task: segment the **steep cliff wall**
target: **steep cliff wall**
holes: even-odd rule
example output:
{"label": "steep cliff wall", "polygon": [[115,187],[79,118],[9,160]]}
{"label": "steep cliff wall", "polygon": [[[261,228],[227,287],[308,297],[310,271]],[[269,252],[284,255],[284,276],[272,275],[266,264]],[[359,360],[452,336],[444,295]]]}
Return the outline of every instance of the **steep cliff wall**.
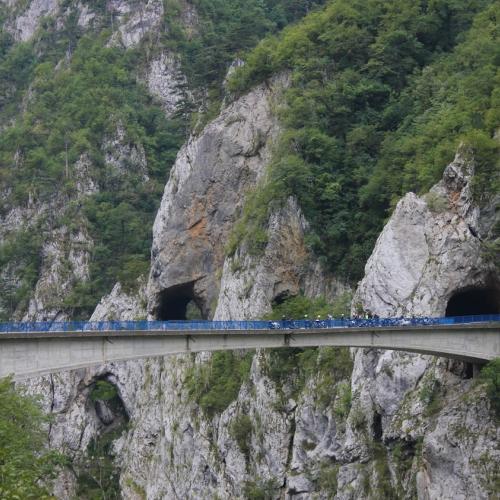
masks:
{"label": "steep cliff wall", "polygon": [[[44,407],[55,415],[47,430],[49,445],[65,452],[73,463],[57,479],[53,488],[60,499],[84,494],[93,473],[89,463],[102,464],[108,486],[126,498],[364,498],[492,498],[498,483],[498,430],[484,390],[470,378],[469,367],[447,360],[385,351],[321,349],[170,357],[110,364],[30,380],[28,388],[43,397]],[[224,108],[217,118],[183,146],[172,169],[155,222],[149,283],[137,283],[137,293],[118,283],[96,308],[91,319],[182,318],[192,314],[222,319],[262,317],[278,303],[297,294],[332,299],[349,289],[324,269],[307,244],[308,223],[294,197],[290,197],[268,217],[263,253],[256,255],[243,243],[227,256],[226,244],[248,195],[264,179],[280,130],[275,107],[289,81],[286,75],[261,85]],[[499,283],[498,271],[484,249],[495,221],[495,203],[480,207],[472,200],[474,159],[464,149],[446,170],[442,181],[423,197],[408,193],[400,202],[379,239],[353,301],[353,311],[363,310],[386,316],[406,314],[440,315],[460,310],[467,298],[497,307]],[[0,229],[2,241],[23,227],[29,235],[43,234],[38,274],[31,281],[34,292],[15,314],[26,319],[67,318],[64,301],[78,283],[88,283],[93,242],[78,204],[102,190],[91,155],[83,154],[67,167],[74,175],[76,194],[70,199],[57,190],[45,200],[29,196],[25,204],[11,203],[12,185],[3,196]],[[106,45],[142,49],[142,42],[160,39],[159,24],[165,8],[162,2],[111,2],[109,12],[95,11],[88,5],[77,5],[79,27],[90,30],[104,19],[111,29]],[[148,143],[128,135],[118,119],[97,148],[112,182],[132,174],[138,186],[147,184],[151,174],[145,149]],[[173,116],[189,95],[177,56],[168,50],[144,52],[147,64],[139,77],[168,116]],[[6,25],[17,40],[31,40],[47,14],[52,14],[59,33],[67,16],[62,3],[37,1],[24,5],[10,2]],[[3,267],[0,279],[20,289],[23,260]],[[197,32],[198,16],[188,2],[180,2],[180,19],[191,33]],[[23,99],[25,112],[37,93],[32,88]],[[56,67],[63,68],[72,61],[71,47]],[[64,224],[52,219],[71,207]],[[13,165],[22,167],[23,155],[14,155]],[[104,382],[110,396],[98,390]]]}
{"label": "steep cliff wall", "polygon": [[[443,359],[385,351],[359,350],[351,355],[341,349],[283,353],[260,352],[252,358],[236,352],[230,359],[231,372],[218,371],[221,358],[181,356],[113,364],[39,379],[29,384],[35,393],[49,387],[47,405],[57,416],[49,431],[51,445],[67,451],[75,459],[75,471],[84,459],[88,443],[105,435],[106,425],[89,396],[97,380],[104,379],[115,385],[130,424],[114,444],[115,467],[120,471],[120,487],[124,498],[174,498],[249,497],[253,494],[284,495],[288,498],[379,498],[384,495],[402,498],[489,498],[494,490],[498,457],[497,426],[482,388],[472,381],[462,365]],[[206,179],[225,174],[238,189],[248,190],[265,171],[259,155],[239,155],[240,151],[254,151],[257,119],[270,116],[265,111],[274,91],[260,88],[232,105],[198,137],[191,140],[181,151],[168,183],[155,226],[155,248],[148,292],[150,314],[157,314],[161,294],[171,286],[196,282],[186,299],[195,300],[208,315],[207,303],[217,299],[216,316],[224,319],[258,317],[268,312],[274,299],[304,291],[310,295],[339,293],[345,288],[327,275],[308,253],[304,240],[307,224],[293,199],[269,218],[267,247],[259,259],[239,248],[233,257],[224,257],[223,235],[227,235],[235,219],[235,191],[224,190],[207,199],[197,192],[216,188]],[[472,201],[470,185],[474,163],[468,151],[461,151],[430,194],[420,198],[411,193],[402,199],[379,239],[353,302],[353,308],[390,316],[404,314],[442,315],[452,294],[470,286],[496,290],[498,276],[492,263],[484,255],[482,243],[493,223],[491,206],[482,211]],[[144,315],[145,298],[126,296],[118,286],[97,308],[94,319],[138,317]],[[230,378],[242,370],[241,385],[234,393],[233,400],[213,409],[200,395],[198,386],[225,382],[211,377],[206,369]],[[259,150],[267,160],[276,122],[267,122]],[[226,151],[236,151],[236,165],[253,176],[242,176],[238,168],[220,171]],[[57,483],[62,497],[75,487],[76,479],[68,472]],[[234,132],[230,116],[243,106],[245,118]],[[201,231],[191,231],[202,219]]]}
{"label": "steep cliff wall", "polygon": [[[152,317],[167,319],[183,319],[185,315],[185,306],[190,300],[195,302],[205,318],[212,317],[216,305],[219,279],[216,274],[222,270],[227,240],[248,191],[256,185],[271,157],[273,142],[279,130],[276,119],[272,113],[273,99],[277,98],[286,83],[283,78],[276,78],[270,86],[262,85],[224,109],[219,117],[207,126],[199,137],[193,137],[180,151],[166,187],[153,229],[152,263],[149,284],[149,309]],[[172,303],[180,298],[185,301],[185,305]]]}

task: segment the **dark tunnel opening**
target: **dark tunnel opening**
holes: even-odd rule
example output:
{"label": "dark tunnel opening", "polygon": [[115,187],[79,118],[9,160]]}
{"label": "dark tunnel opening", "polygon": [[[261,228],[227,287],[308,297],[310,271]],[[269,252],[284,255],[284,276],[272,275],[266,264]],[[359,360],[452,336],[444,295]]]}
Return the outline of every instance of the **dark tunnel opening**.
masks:
{"label": "dark tunnel opening", "polygon": [[449,300],[446,310],[446,317],[457,316],[481,315],[490,314],[500,314],[500,290],[495,288],[472,288],[457,292]]}
{"label": "dark tunnel opening", "polygon": [[187,320],[204,319],[201,309],[196,299],[194,291],[194,282],[190,282],[184,284],[173,286],[163,291],[160,296],[160,302],[157,314],[157,319],[162,321],[177,320]]}

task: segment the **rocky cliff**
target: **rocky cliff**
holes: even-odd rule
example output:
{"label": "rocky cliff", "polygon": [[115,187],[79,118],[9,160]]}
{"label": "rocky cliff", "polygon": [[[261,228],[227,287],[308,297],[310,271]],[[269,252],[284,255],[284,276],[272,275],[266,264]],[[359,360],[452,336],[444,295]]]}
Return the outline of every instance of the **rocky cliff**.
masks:
{"label": "rocky cliff", "polygon": [[[221,270],[224,259],[226,242],[248,191],[256,185],[270,159],[273,142],[279,130],[271,111],[273,102],[285,83],[282,79],[276,79],[269,87],[263,85],[224,109],[219,117],[207,126],[199,137],[193,137],[180,151],[166,187],[153,229],[152,263],[148,290],[150,313],[153,317],[167,319],[184,319],[186,303],[194,301],[205,318],[211,317],[217,300],[218,286],[217,272]],[[173,299],[177,302],[172,305],[168,303]]]}
{"label": "rocky cliff", "polygon": [[[356,499],[361,498],[492,499],[498,490],[498,428],[483,388],[471,376],[471,367],[449,360],[386,351],[325,349],[293,350],[171,357],[116,363],[34,379],[26,383],[32,393],[41,394],[45,410],[55,415],[47,430],[49,446],[67,453],[71,463],[53,483],[58,498],[84,496],[99,477],[100,487],[126,498],[319,498]],[[182,319],[188,317],[239,319],[262,317],[288,298],[301,294],[333,300],[350,289],[328,271],[311,252],[307,240],[309,224],[294,196],[273,209],[265,226],[265,245],[257,255],[241,241],[231,253],[226,248],[249,195],[263,183],[281,130],[275,111],[291,78],[284,73],[228,104],[201,132],[192,135],[179,152],[168,179],[154,225],[149,282],[139,281],[134,291],[119,283],[100,301],[91,319]],[[498,220],[497,199],[481,205],[474,200],[474,157],[463,147],[444,173],[443,179],[425,197],[409,193],[400,201],[379,238],[352,303],[353,313],[368,312],[382,316],[457,314],[499,309],[500,274],[485,247]],[[29,195],[26,203],[16,203],[12,187],[1,194],[0,239],[5,242],[15,233],[41,235],[38,272],[28,299],[14,311],[14,317],[32,320],[69,318],[63,302],[77,285],[88,282],[94,242],[79,204],[102,191],[102,178],[95,174],[95,157],[100,157],[111,180],[132,175],[137,187],[150,181],[146,142],[129,133],[118,119],[92,154],[85,152],[67,167],[76,186],[72,198],[57,190],[45,198]],[[100,5],[36,0],[29,2],[3,1],[5,29],[17,41],[32,41],[50,15],[59,34],[70,17],[76,16],[78,29],[91,31],[104,23],[109,31],[105,46],[142,51],[146,62],[136,75],[166,116],[173,117],[191,97],[177,54],[165,48],[148,51],[163,34],[159,27],[167,9],[175,7],[176,17],[189,34],[196,33],[200,19],[191,2],[108,2],[104,11]],[[20,290],[27,263],[23,259],[3,267],[0,281]],[[19,111],[26,113],[37,89],[30,88]],[[68,64],[72,56],[70,44],[57,69]],[[23,155],[16,153],[13,166],[22,167]]]}
{"label": "rocky cliff", "polygon": [[[74,471],[82,470],[88,445],[103,438],[118,417],[89,396],[99,379],[115,385],[128,426],[113,443],[114,466],[119,473],[120,490],[125,498],[224,498],[261,496],[295,498],[379,498],[384,495],[401,498],[491,498],[498,478],[495,466],[499,459],[498,430],[484,390],[471,379],[467,367],[449,360],[385,351],[325,349],[288,353],[259,352],[250,359],[243,352],[231,355],[229,378],[243,372],[232,400],[214,410],[200,395],[198,387],[221,382],[209,378],[222,361],[206,355],[172,357],[111,364],[67,374],[56,374],[29,382],[32,392],[46,393],[46,406],[57,416],[49,431],[49,442],[74,458]],[[123,292],[118,285],[98,306],[93,319],[144,317],[146,300],[152,317],[185,316],[188,302],[194,302],[202,315],[226,319],[258,317],[270,311],[272,303],[302,291],[310,296],[339,294],[346,288],[322,270],[303,242],[307,224],[293,198],[269,217],[267,245],[260,258],[249,254],[242,245],[231,258],[224,255],[225,242],[246,194],[263,175],[278,128],[270,112],[272,98],[283,83],[275,82],[276,87],[261,87],[232,104],[197,137],[193,137],[180,152],[168,182],[154,228],[153,261],[148,288],[137,299]],[[475,160],[463,149],[445,171],[443,180],[422,198],[411,193],[402,199],[380,237],[353,300],[353,308],[385,316],[444,314],[457,294],[474,289],[498,301],[498,273],[482,246],[494,222],[491,207],[480,208],[473,202],[471,184]],[[72,472],[62,474],[55,489],[62,498],[68,496],[78,482]],[[296,366],[286,365],[287,357],[293,357]]]}

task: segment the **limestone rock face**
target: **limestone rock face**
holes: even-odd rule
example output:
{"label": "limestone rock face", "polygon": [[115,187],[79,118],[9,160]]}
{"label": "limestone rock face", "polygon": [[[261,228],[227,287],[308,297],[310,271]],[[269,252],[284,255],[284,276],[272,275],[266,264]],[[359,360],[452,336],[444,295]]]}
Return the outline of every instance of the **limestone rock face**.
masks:
{"label": "limestone rock face", "polygon": [[486,261],[483,256],[483,241],[491,225],[490,217],[485,217],[480,225],[480,209],[472,202],[471,183],[474,165],[469,152],[462,148],[457,154],[455,159],[445,170],[442,181],[432,188],[428,194],[421,198],[412,193],[407,194],[398,204],[394,213],[378,239],[375,249],[366,266],[364,278],[359,287],[353,303],[382,317],[407,315],[426,316],[444,316],[449,299],[458,291],[473,287],[487,287],[500,288],[500,282],[493,262]]}
{"label": "limestone rock face", "polygon": [[113,12],[117,15],[119,26],[118,31],[114,37],[115,40],[119,40],[126,48],[137,46],[141,41],[145,35],[157,28],[161,21],[164,11],[163,2],[156,0],[151,0],[137,4],[131,2],[119,0],[115,0],[112,4],[113,8]]}
{"label": "limestone rock face", "polygon": [[107,137],[104,141],[102,147],[107,165],[111,166],[117,176],[123,175],[129,173],[135,174],[145,182],[149,179],[147,172],[147,162],[144,147],[140,144],[130,144],[128,140],[127,135],[122,123],[118,123],[115,132],[111,137]]}
{"label": "limestone rock face", "polygon": [[173,54],[163,53],[151,62],[147,76],[147,83],[150,93],[158,98],[167,116],[173,115],[177,110],[182,101],[190,97],[186,91],[187,81],[181,70],[179,61]]}
{"label": "limestone rock face", "polygon": [[291,197],[284,207],[271,215],[267,229],[268,241],[262,256],[252,256],[243,248],[238,249],[235,256],[225,258],[215,318],[221,320],[258,318],[271,311],[273,301],[280,300],[303,293],[310,297],[323,296],[334,297],[347,289],[326,273],[311,255],[305,244],[305,236],[308,226],[295,200]]}
{"label": "limestone rock face", "polygon": [[[449,360],[385,351],[357,350],[352,381],[353,406],[359,406],[370,421],[377,422],[379,439],[400,443],[413,458],[410,477],[415,480],[414,493],[421,499],[488,498],[492,490],[493,464],[499,460],[498,430],[486,397],[464,377],[463,366]],[[465,148],[460,148],[454,160],[445,170],[442,180],[422,198],[410,193],[399,202],[394,213],[384,229],[366,266],[366,273],[353,299],[353,311],[366,310],[383,317],[406,315],[427,316],[444,316],[450,299],[458,291],[473,289],[486,289],[493,295],[498,293],[500,278],[493,262],[485,258],[484,243],[495,220],[495,211],[488,205],[483,213],[473,200],[471,185],[474,163],[472,156]],[[342,466],[338,475],[343,478],[351,473]],[[420,456],[414,449],[419,442]]]}
{"label": "limestone rock face", "polygon": [[80,227],[76,232],[61,228],[55,229],[51,236],[44,244],[42,248],[42,263],[38,281],[37,281],[33,295],[29,302],[28,309],[22,321],[36,321],[55,320],[60,321],[69,319],[67,315],[60,310],[65,297],[70,293],[75,283],[87,281],[89,276],[90,252],[94,243],[84,228]]}
{"label": "limestone rock face", "polygon": [[192,137],[179,153],[171,172],[153,228],[152,262],[149,286],[149,312],[152,317],[160,317],[162,294],[168,293],[176,287],[182,288],[198,305],[205,317],[211,316],[218,293],[217,272],[221,270],[224,262],[224,249],[229,232],[243,203],[245,195],[256,183],[262,174],[271,154],[273,141],[279,130],[276,120],[271,111],[273,95],[285,84],[282,79],[276,79],[271,87],[261,85],[223,110],[218,118],[208,125],[199,137]]}
{"label": "limestone rock face", "polygon": [[146,304],[145,283],[139,283],[139,289],[135,292],[128,292],[123,289],[121,284],[117,283],[113,288],[110,294],[102,298],[91,316],[90,321],[120,320],[124,321],[141,319],[146,317]]}
{"label": "limestone rock face", "polygon": [[[28,4],[28,9],[16,18],[11,29],[16,40],[22,41],[24,42],[30,39],[38,28],[42,17],[54,15],[60,6],[58,0],[34,0]],[[14,5],[15,1],[11,3]]]}
{"label": "limestone rock face", "polygon": [[[86,281],[89,276],[90,254],[93,246],[93,242],[86,227],[86,222],[81,215],[73,215],[72,227],[70,228],[57,224],[57,217],[66,211],[69,201],[66,196],[58,194],[45,201],[34,200],[30,197],[24,206],[9,206],[4,216],[0,216],[0,241],[4,242],[16,237],[16,234],[24,234],[26,238],[36,238],[39,242],[39,257],[40,261],[36,282],[27,304],[21,304],[16,311],[11,311],[9,316],[26,321],[61,320],[68,319],[64,312],[63,302],[77,282]],[[76,186],[77,190],[76,201],[98,189],[90,177],[84,176],[88,166],[85,159],[80,158],[75,166]],[[14,256],[10,264],[2,269],[0,276],[3,282],[8,283],[14,289],[19,289],[22,285],[21,279],[24,263]]]}
{"label": "limestone rock face", "polygon": [[[22,2],[18,0],[8,0],[4,2],[8,7],[6,29],[13,35],[16,40],[24,42],[33,38],[45,17],[55,17],[57,29],[62,29],[72,9],[76,10],[78,17],[78,27],[87,28],[102,15],[98,13],[99,9],[93,12],[91,4],[77,2],[69,6],[60,0],[32,0],[28,2]],[[120,45],[126,48],[136,47],[145,37],[158,32],[165,13],[163,1],[157,0],[150,0],[138,3],[128,0],[110,0],[106,6],[106,16],[111,17],[111,28],[113,32],[109,44],[114,45]],[[196,32],[198,17],[195,7],[186,0],[179,1],[180,8],[179,19],[185,28],[188,34]],[[106,20],[107,26],[110,21]]]}

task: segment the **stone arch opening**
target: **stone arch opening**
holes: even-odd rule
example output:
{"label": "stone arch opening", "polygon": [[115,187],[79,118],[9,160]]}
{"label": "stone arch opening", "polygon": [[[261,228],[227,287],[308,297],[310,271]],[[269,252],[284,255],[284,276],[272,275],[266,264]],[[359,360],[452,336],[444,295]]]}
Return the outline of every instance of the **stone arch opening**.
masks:
{"label": "stone arch opening", "polygon": [[117,387],[110,379],[113,375],[106,374],[96,378],[90,387],[89,395],[89,399],[94,407],[96,415],[101,423],[107,428],[113,429],[124,426],[128,422],[129,418],[123,402],[120,395]]}
{"label": "stone arch opening", "polygon": [[195,281],[173,286],[161,292],[159,299],[159,304],[156,315],[158,320],[164,321],[175,320],[187,320],[204,319],[201,305],[195,294],[194,287]]}
{"label": "stone arch opening", "polygon": [[455,293],[448,302],[446,312],[446,317],[457,316],[463,316],[489,314],[500,314],[500,289],[493,287],[479,287],[475,288],[466,288]]}

